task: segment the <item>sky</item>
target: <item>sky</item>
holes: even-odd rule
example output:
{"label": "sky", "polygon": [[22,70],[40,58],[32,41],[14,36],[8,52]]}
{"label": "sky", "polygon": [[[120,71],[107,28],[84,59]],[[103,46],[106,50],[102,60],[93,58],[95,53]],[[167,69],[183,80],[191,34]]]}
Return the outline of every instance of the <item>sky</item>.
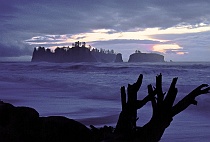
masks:
{"label": "sky", "polygon": [[34,47],[43,46],[47,48],[53,49],[57,47],[67,46],[71,46],[73,42],[79,41],[84,42],[94,48],[110,50],[112,49],[117,53],[122,53],[124,61],[128,61],[129,55],[137,50],[148,53],[158,53],[164,55],[166,61],[210,61],[210,0],[32,0],[0,0],[0,61],[30,61]]}

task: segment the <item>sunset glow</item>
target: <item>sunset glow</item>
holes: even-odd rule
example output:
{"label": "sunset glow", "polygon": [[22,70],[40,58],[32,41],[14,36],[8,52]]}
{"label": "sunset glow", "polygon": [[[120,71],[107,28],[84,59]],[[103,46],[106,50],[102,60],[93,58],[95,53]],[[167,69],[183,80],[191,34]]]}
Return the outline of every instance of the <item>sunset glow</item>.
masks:
{"label": "sunset glow", "polygon": [[187,54],[189,52],[178,52],[175,54],[182,55]]}
{"label": "sunset glow", "polygon": [[[201,27],[190,28],[190,26],[182,26],[172,27],[167,29],[151,28],[147,28],[143,30],[130,31],[124,32],[118,32],[114,30],[110,29],[100,29],[92,30],[92,32],[75,34],[73,35],[57,35],[58,36],[56,39],[56,35],[48,35],[44,36],[32,37],[32,38],[25,41],[27,43],[31,45],[35,45],[40,44],[44,45],[45,44],[57,44],[58,46],[62,46],[62,44],[68,44],[70,45],[76,41],[80,40],[81,41],[91,42],[96,41],[106,41],[119,39],[128,40],[145,40],[156,41],[164,43],[170,41],[166,39],[162,39],[154,38],[155,35],[170,34],[179,34],[196,33],[208,31],[210,31],[210,25],[206,25],[200,24],[203,26]],[[166,49],[179,49],[183,48],[176,44],[162,44],[160,45],[155,45],[153,51],[156,51],[165,52]]]}
{"label": "sunset glow", "polygon": [[[123,58],[127,59],[129,55],[138,50],[142,52],[159,52],[163,53],[166,59],[181,60],[192,60],[203,61],[210,60],[209,54],[210,50],[209,42],[210,36],[210,12],[209,7],[210,1],[205,0],[199,1],[182,1],[182,5],[175,1],[159,1],[155,2],[145,1],[139,1],[135,0],[131,2],[127,1],[120,2],[116,1],[103,1],[91,3],[87,1],[64,1],[50,1],[46,0],[32,3],[28,2],[6,1],[2,3],[3,8],[1,12],[4,16],[0,16],[0,24],[3,28],[0,33],[1,37],[0,42],[0,55],[3,57],[17,57],[26,55],[31,56],[34,48],[40,46],[53,49],[56,47],[70,46],[77,41],[86,42],[87,47],[89,45],[93,47],[116,51],[123,54]],[[198,51],[200,56],[197,55]]]}
{"label": "sunset glow", "polygon": [[[159,45],[154,45],[153,47],[153,51],[164,53],[166,53],[167,50],[176,51],[181,49],[183,48],[176,44],[157,44]],[[180,54],[184,52],[177,52],[177,55],[179,53]]]}

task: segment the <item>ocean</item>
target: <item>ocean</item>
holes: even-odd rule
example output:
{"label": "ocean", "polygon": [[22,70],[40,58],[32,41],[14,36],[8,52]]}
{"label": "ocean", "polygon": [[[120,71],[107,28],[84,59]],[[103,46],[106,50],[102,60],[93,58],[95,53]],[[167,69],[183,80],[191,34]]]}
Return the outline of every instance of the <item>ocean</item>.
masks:
{"label": "ocean", "polygon": [[[15,106],[26,106],[34,108],[39,112],[40,116],[65,116],[69,118],[74,119],[86,125],[86,126],[93,125],[97,127],[101,127],[105,125],[115,127],[121,109],[120,90],[121,86],[127,87],[128,84],[133,84],[137,79],[139,74],[143,74],[143,82],[138,95],[138,99],[141,99],[147,95],[147,85],[151,84],[155,86],[155,77],[161,73],[163,77],[163,91],[167,92],[171,82],[174,77],[178,77],[178,81],[176,86],[178,89],[177,102],[199,85],[204,84],[210,84],[210,62],[176,62],[154,63],[75,63],[50,63],[42,62],[38,63],[26,62],[0,62],[0,100],[13,104]],[[171,124],[166,130],[160,142],[188,142],[205,142],[210,141],[210,93],[197,97],[198,105],[196,106],[192,105],[182,112],[174,117],[174,119]],[[137,125],[141,126],[148,122],[152,113],[152,108],[150,102],[138,111],[138,118]]]}

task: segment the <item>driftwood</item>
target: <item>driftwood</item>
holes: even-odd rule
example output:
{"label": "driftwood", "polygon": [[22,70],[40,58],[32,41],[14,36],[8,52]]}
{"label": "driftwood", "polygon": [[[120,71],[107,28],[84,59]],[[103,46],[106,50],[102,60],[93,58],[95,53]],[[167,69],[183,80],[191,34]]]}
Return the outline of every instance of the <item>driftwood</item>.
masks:
{"label": "driftwood", "polygon": [[[137,100],[137,93],[142,83],[143,75],[141,74],[136,82],[132,85],[128,84],[127,91],[127,102],[126,99],[126,94],[125,87],[121,87],[121,94],[122,110],[119,117],[116,127],[115,132],[115,139],[121,141],[119,140],[136,141],[142,141],[155,142],[160,140],[165,130],[170,124],[172,121],[174,116],[185,110],[190,104],[197,105],[197,101],[195,99],[198,95],[209,93],[210,88],[207,84],[203,84],[199,86],[191,92],[175,105],[174,106],[174,102],[178,92],[178,89],[175,87],[177,82],[178,78],[173,78],[172,82],[168,91],[167,94],[162,91],[162,74],[156,76],[156,86],[152,88],[152,85],[148,85],[148,95],[142,100]],[[152,118],[149,121],[149,122],[142,127],[136,127],[136,121],[138,120],[137,115],[137,110],[143,107],[148,101],[151,101],[153,110]]]}
{"label": "driftwood", "polygon": [[[165,130],[170,124],[172,121],[174,116],[185,110],[190,104],[197,105],[197,101],[195,99],[198,95],[209,93],[210,88],[207,84],[203,84],[199,86],[190,93],[184,97],[181,101],[174,105],[175,100],[178,92],[176,85],[178,78],[173,78],[172,82],[168,91],[167,94],[163,92],[162,87],[162,74],[156,76],[156,86],[148,85],[148,94],[145,98],[141,100],[137,100],[137,94],[141,86],[143,78],[143,75],[141,74],[136,82],[132,85],[128,84],[127,91],[127,94],[125,86],[121,87],[121,98],[122,110],[119,117],[116,127],[114,128],[110,126],[105,126],[101,128],[97,128],[91,125],[91,130],[84,125],[74,120],[65,117],[59,116],[40,117],[38,112],[35,109],[27,107],[16,107],[8,103],[4,103],[3,101],[0,101],[0,142],[26,142],[30,141],[35,142],[49,141],[53,142],[62,141],[60,142],[68,141],[72,141],[81,142],[85,141],[94,142],[104,141],[115,142],[129,141],[148,142],[156,142],[160,140]],[[152,116],[148,123],[141,127],[136,126],[137,119],[137,110],[143,107],[147,102],[151,102],[153,110]]]}

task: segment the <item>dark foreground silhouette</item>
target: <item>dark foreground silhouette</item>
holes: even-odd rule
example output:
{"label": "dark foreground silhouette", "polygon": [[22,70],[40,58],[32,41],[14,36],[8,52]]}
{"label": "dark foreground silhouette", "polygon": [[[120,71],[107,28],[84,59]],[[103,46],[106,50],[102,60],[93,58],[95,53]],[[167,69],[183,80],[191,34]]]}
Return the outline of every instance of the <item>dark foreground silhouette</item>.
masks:
{"label": "dark foreground silhouette", "polygon": [[[54,142],[97,142],[101,141],[114,142],[128,141],[129,142],[133,141],[146,142],[156,142],[160,140],[165,130],[170,124],[172,121],[174,116],[186,109],[191,104],[197,105],[196,97],[202,94],[206,94],[210,92],[210,87],[206,84],[201,85],[196,88],[175,105],[174,104],[175,99],[178,92],[177,88],[175,86],[178,78],[173,78],[171,85],[167,93],[162,92],[162,74],[156,76],[156,86],[148,85],[148,95],[142,100],[137,100],[137,93],[141,86],[143,78],[143,75],[141,74],[136,82],[132,85],[128,84],[127,91],[126,95],[126,88],[121,86],[121,96],[122,110],[119,117],[116,127],[114,128],[110,126],[105,126],[101,128],[97,128],[91,125],[89,128],[79,122],[65,117],[59,116],[40,117],[38,112],[35,109],[27,107],[16,107],[11,104],[0,101],[0,142],[48,142],[46,141]],[[137,116],[137,110],[143,107],[148,101],[152,103],[153,112],[152,117],[147,124],[142,127],[136,126]]]}

